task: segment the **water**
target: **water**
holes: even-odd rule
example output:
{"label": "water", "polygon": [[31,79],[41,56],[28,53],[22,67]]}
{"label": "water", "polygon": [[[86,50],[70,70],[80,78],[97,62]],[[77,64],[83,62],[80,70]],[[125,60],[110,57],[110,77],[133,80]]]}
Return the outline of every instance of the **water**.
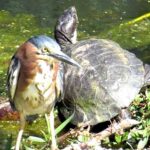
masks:
{"label": "water", "polygon": [[[21,44],[29,38],[34,35],[42,34],[46,34],[53,37],[53,31],[57,18],[62,14],[63,10],[70,6],[74,6],[76,7],[79,19],[79,23],[78,34],[79,40],[83,39],[92,38],[108,38],[113,40],[117,42],[124,48],[128,49],[133,52],[146,63],[150,63],[150,20],[146,19],[142,21],[131,26],[120,27],[120,24],[123,24],[133,19],[150,12],[150,0],[85,0],[46,0],[1,0],[0,3],[0,68],[0,96],[6,96],[5,84],[6,80],[6,71],[11,57],[18,47]],[[0,135],[5,137],[3,144],[7,143],[11,138],[10,134],[17,131],[18,127],[14,126],[15,127],[9,126],[13,123],[5,122],[0,122]],[[9,129],[15,128],[15,130],[11,130]],[[4,132],[8,130],[11,132]]]}
{"label": "water", "polygon": [[150,10],[150,4],[149,0],[119,0],[121,1],[116,0],[110,1],[112,0],[82,0],[84,1],[76,0],[66,0],[62,1],[58,0],[37,0],[39,1],[31,0],[16,0],[10,1],[12,0],[7,0],[7,3],[5,0],[1,0],[0,5],[0,10],[5,10],[9,12],[14,15],[23,14],[35,15],[34,16],[38,21],[38,25],[44,28],[47,27],[53,29],[57,18],[62,13],[64,9],[68,8],[70,6],[75,6],[77,10],[80,22],[79,29],[80,32],[86,32],[86,34],[84,38],[88,35],[89,36],[99,36],[99,33],[110,29],[114,26],[127,20],[132,20],[132,19],[142,15],[149,12]]}
{"label": "water", "polygon": [[0,66],[0,74],[2,81],[0,84],[0,95],[5,97],[6,93],[5,90],[6,70],[10,58],[19,45],[29,38],[34,35],[41,34],[46,34],[53,37],[53,32],[55,24],[57,19],[64,10],[70,6],[75,6],[77,10],[79,21],[78,35],[79,39],[85,39],[93,37],[98,38],[106,38],[111,39],[119,43],[122,47],[130,50],[137,54],[137,56],[147,63],[150,63],[150,51],[149,53],[150,45],[150,20],[148,19],[144,21],[136,26],[123,28],[120,31],[120,24],[131,20],[135,18],[150,12],[150,1],[148,0],[109,0],[66,0],[62,1],[58,0],[25,0],[1,0],[0,3],[0,51],[1,55]]}

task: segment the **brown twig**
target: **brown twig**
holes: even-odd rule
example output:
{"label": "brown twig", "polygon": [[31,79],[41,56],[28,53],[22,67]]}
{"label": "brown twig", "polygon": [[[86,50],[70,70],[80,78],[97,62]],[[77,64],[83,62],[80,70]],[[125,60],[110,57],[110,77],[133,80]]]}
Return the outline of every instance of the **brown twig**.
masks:
{"label": "brown twig", "polygon": [[[140,123],[140,122],[137,121],[132,119],[126,119],[122,120],[118,123],[113,123],[107,128],[103,131],[99,133],[95,134],[91,133],[90,135],[91,135],[90,141],[89,139],[88,141],[84,143],[80,142],[72,144],[69,145],[64,148],[63,150],[87,150],[91,149],[95,150],[93,149],[107,150],[106,148],[102,148],[101,145],[101,140],[117,132],[121,132],[120,131],[125,129],[130,128]],[[65,139],[70,135],[72,134],[69,131],[63,138],[63,136],[59,139],[63,140]],[[78,130],[76,129],[74,133],[75,133],[79,132],[79,128]]]}

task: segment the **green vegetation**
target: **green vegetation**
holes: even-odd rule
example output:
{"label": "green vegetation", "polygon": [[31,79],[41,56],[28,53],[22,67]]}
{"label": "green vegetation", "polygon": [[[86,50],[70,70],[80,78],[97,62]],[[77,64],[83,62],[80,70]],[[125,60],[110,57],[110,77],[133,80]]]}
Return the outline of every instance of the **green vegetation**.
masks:
{"label": "green vegetation", "polygon": [[[43,137],[31,136],[30,136],[26,139],[25,139],[23,143],[23,147],[27,150],[31,150],[36,148],[41,149],[49,149],[50,145],[49,143],[51,139],[50,137],[51,137],[50,127],[49,120],[48,116],[46,114],[45,117],[47,130],[46,132],[42,130],[40,130],[43,135]],[[72,115],[57,127],[55,131],[56,133],[57,136],[66,126],[71,120],[72,119],[74,114],[72,114]],[[31,145],[32,142],[32,148],[31,148],[27,145]],[[35,148],[34,146],[35,143]]]}
{"label": "green vegetation", "polygon": [[149,120],[150,114],[150,92],[148,88],[145,93],[140,93],[133,102],[130,107],[130,110],[134,119],[138,120],[141,123],[131,129],[128,129],[126,130],[122,133],[116,133],[116,134],[111,136],[111,138],[106,138],[108,139],[103,140],[102,144],[107,147],[120,148],[120,147],[124,149],[136,149],[141,150],[148,146],[150,143],[150,138],[149,140],[150,132],[150,118]]}
{"label": "green vegetation", "polygon": [[143,21],[132,24],[126,24],[126,21],[125,23],[118,26],[113,27],[113,28],[105,33],[102,33],[100,36],[100,37],[110,39],[115,41],[119,43],[123,48],[130,49],[137,47],[142,47],[150,44],[150,21],[148,20],[143,20]]}

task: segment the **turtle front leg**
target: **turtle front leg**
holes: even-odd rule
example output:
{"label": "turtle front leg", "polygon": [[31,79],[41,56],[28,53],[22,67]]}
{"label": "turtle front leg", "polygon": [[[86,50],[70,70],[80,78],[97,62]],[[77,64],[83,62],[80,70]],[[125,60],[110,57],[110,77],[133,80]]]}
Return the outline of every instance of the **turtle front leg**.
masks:
{"label": "turtle front leg", "polygon": [[54,111],[53,113],[54,109],[55,108],[53,108],[50,113],[50,124],[51,138],[51,149],[54,150],[58,150],[56,140],[55,130],[54,125]]}
{"label": "turtle front leg", "polygon": [[90,121],[89,121],[82,123],[78,123],[77,127],[78,127],[79,130],[77,130],[77,133],[75,134],[83,136],[88,137],[90,136],[90,132],[91,128]]}
{"label": "turtle front leg", "polygon": [[129,119],[131,119],[131,115],[130,111],[126,108],[123,108],[121,111],[120,115],[119,113],[120,120]]}
{"label": "turtle front leg", "polygon": [[26,122],[25,117],[23,113],[20,113],[20,129],[18,134],[16,143],[15,148],[15,150],[19,150],[20,149],[20,145],[23,133],[25,126],[25,120]]}

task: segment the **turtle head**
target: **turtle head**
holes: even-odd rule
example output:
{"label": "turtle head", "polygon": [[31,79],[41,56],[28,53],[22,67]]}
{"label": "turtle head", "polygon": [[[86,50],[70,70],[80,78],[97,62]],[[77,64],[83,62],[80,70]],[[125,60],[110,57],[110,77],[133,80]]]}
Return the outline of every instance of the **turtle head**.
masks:
{"label": "turtle head", "polygon": [[73,7],[70,7],[63,12],[63,13],[59,18],[56,24],[55,29],[55,38],[60,45],[62,47],[67,45],[68,44],[72,44],[76,43],[77,35],[77,30],[78,20],[77,13],[75,7],[71,6]]}

